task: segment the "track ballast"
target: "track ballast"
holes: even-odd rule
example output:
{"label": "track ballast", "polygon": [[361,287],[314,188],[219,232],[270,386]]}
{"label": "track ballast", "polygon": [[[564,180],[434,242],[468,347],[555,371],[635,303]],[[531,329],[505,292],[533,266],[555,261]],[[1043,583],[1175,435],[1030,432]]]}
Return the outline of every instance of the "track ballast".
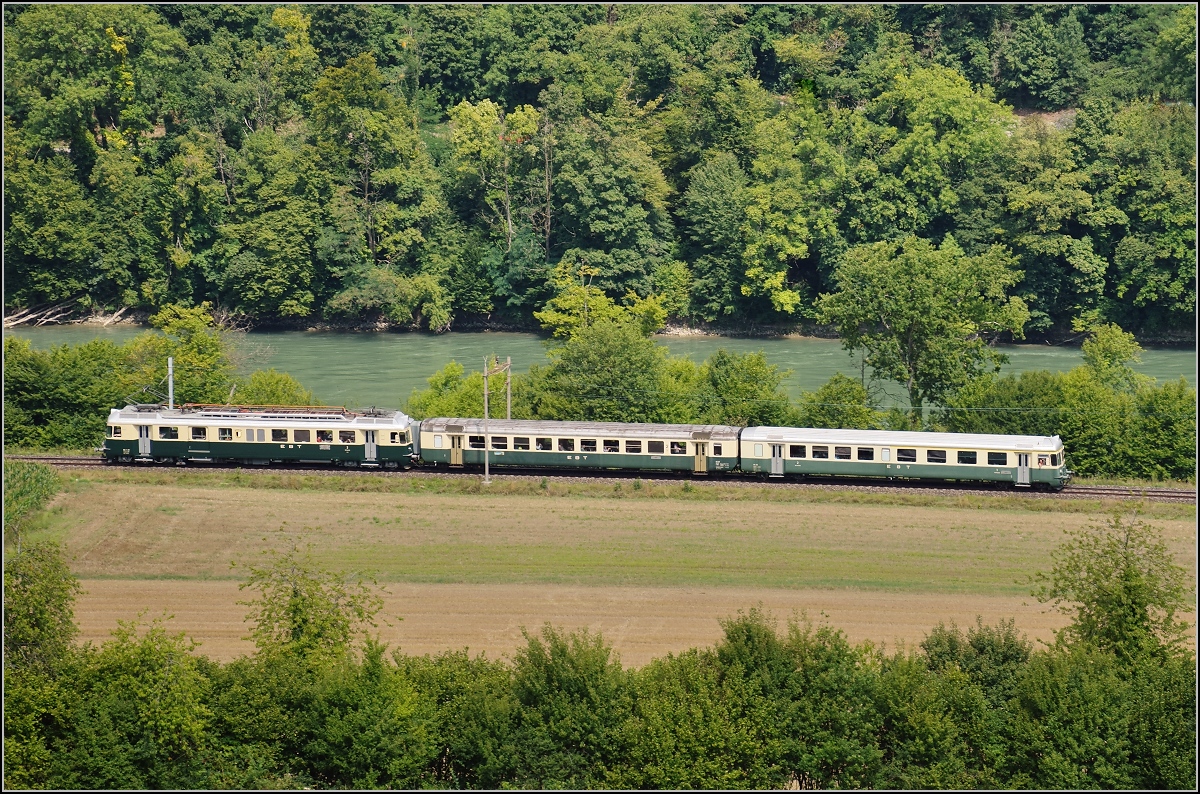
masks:
{"label": "track ballast", "polygon": [[[641,480],[648,481],[687,481],[694,485],[717,484],[773,487],[892,491],[915,491],[1044,497],[1196,502],[1197,494],[1194,490],[1116,486],[1069,485],[1058,493],[1020,489],[1005,483],[996,484],[891,480],[868,478],[810,476],[803,479],[774,480],[757,476],[693,476],[689,473],[652,471],[594,471],[504,467],[491,470],[492,478],[522,477],[545,478],[556,481],[577,481],[581,482]],[[267,473],[291,473],[326,475],[403,476],[482,477],[482,471],[473,469],[417,468],[402,470],[330,467],[298,464],[275,464],[268,466],[205,463],[167,464],[146,463],[122,464],[109,463],[98,457],[19,455],[6,458],[41,463],[59,467],[115,468],[185,468],[193,470],[237,470]]]}

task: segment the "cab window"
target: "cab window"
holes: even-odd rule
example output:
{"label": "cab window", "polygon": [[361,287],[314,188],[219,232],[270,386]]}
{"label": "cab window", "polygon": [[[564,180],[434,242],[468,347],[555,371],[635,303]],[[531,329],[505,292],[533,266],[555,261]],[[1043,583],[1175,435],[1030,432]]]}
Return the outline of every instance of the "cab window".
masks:
{"label": "cab window", "polygon": [[114,438],[120,438],[122,434],[122,428],[119,426],[107,426],[107,433],[109,437]]}

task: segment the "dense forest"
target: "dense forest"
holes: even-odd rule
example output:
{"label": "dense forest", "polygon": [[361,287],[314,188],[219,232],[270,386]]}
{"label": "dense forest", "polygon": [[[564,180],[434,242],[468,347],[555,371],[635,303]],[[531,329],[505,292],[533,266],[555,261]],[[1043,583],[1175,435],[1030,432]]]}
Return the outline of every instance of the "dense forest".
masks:
{"label": "dense forest", "polygon": [[923,641],[908,649],[852,643],[834,626],[794,619],[783,629],[757,608],[726,618],[717,644],[661,657],[640,668],[625,668],[601,636],[546,627],[530,632],[510,658],[494,660],[462,650],[421,657],[385,647],[375,636],[383,601],[370,579],[325,570],[293,545],[241,568],[253,653],[224,663],[205,657],[164,619],[122,625],[101,645],[79,643],[73,605],[81,589],[60,546],[36,538],[38,511],[63,483],[43,465],[4,461],[5,535],[13,545],[4,558],[4,788],[214,789],[407,788],[826,789],[1194,789],[1196,777],[1195,656],[1178,613],[1193,602],[1190,573],[1176,563],[1158,528],[1120,517],[1070,533],[1032,584],[1032,595],[1068,618],[1054,642],[1037,648],[1009,621],[931,627]]}
{"label": "dense forest", "polygon": [[1195,320],[1195,8],[1169,5],[477,5],[5,5],[5,311],[65,304],[79,311],[212,304],[247,323],[380,321],[441,331],[469,318],[528,326],[558,295],[581,285],[631,308],[650,302],[674,321],[733,328],[829,321],[829,302],[854,287],[845,271],[904,250],[937,250],[986,264],[994,291],[1026,308],[1000,330],[1014,335],[1065,332],[1075,325],[1114,322],[1144,338],[1191,337]]}

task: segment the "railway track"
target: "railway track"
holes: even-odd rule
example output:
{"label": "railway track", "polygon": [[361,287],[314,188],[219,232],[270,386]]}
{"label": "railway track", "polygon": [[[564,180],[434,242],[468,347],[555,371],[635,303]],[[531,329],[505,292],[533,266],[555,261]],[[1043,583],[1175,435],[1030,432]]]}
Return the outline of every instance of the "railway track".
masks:
{"label": "railway track", "polygon": [[[955,483],[934,483],[915,481],[888,481],[866,478],[819,477],[773,482],[745,477],[701,479],[693,478],[688,473],[658,472],[563,472],[555,470],[501,468],[492,472],[493,477],[543,477],[561,482],[572,481],[581,482],[603,480],[689,481],[697,485],[708,483],[749,485],[762,484],[772,487],[841,489],[870,489],[889,491],[965,492],[1067,498],[1080,498],[1182,502],[1195,502],[1198,494],[1194,490],[1116,486],[1070,485],[1057,494],[1036,491],[1016,490],[1005,484]],[[411,476],[443,476],[476,478],[482,475],[478,470],[450,471],[444,468],[395,470],[348,468],[320,468],[309,465],[275,465],[267,467],[214,464],[189,464],[188,469],[225,469],[238,468],[249,471],[300,473],[326,475]],[[17,455],[7,459],[33,461],[59,467],[78,467],[96,468],[112,466],[98,457]]]}

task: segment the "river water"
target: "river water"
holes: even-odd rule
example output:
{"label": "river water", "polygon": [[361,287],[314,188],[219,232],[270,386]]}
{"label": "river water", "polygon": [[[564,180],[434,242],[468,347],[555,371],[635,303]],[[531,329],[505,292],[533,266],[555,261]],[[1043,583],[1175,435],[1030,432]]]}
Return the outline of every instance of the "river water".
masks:
{"label": "river water", "polygon": [[[547,362],[545,340],[535,334],[494,332],[406,333],[373,333],[278,331],[254,332],[236,335],[241,372],[270,367],[292,374],[324,403],[354,407],[370,406],[399,407],[414,389],[426,387],[426,379],[453,359],[469,370],[482,368],[484,356],[512,357],[514,372]],[[793,373],[783,383],[789,395],[796,398],[802,390],[814,390],[838,371],[857,379],[861,374],[859,359],[848,354],[837,340],[806,338],[743,339],[739,338],[659,336],[656,341],[667,346],[673,355],[685,355],[699,363],[722,346],[732,352],[764,352],[769,362]],[[62,344],[79,344],[99,337],[122,343],[146,329],[127,326],[109,327],[69,325],[37,328],[17,327],[3,333],[30,339],[35,348],[43,349]],[[1033,345],[1000,346],[1010,359],[1002,374],[1038,369],[1064,371],[1082,363],[1080,348]],[[1147,349],[1135,369],[1160,380],[1184,377],[1194,387],[1197,380],[1196,350],[1174,349]],[[893,383],[884,383],[879,397],[882,404],[906,404],[901,387]]]}

